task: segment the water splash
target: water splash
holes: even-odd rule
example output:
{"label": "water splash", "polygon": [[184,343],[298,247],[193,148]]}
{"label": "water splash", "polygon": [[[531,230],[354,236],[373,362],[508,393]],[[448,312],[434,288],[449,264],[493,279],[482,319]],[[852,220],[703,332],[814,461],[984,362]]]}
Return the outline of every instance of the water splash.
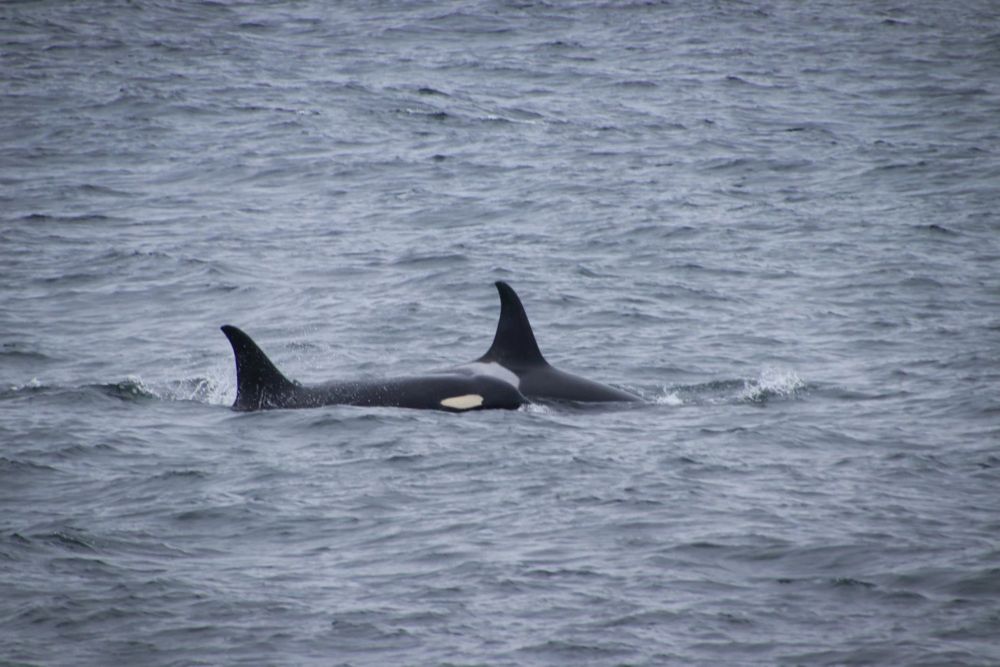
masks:
{"label": "water splash", "polygon": [[109,396],[126,401],[134,401],[159,398],[156,391],[146,385],[139,376],[129,375],[123,381],[111,384],[101,385],[94,385],[94,387]]}
{"label": "water splash", "polygon": [[36,376],[29,381],[23,384],[17,385],[9,385],[8,390],[10,393],[15,394],[24,391],[43,389],[44,387]]}
{"label": "water splash", "polygon": [[654,396],[653,403],[657,405],[662,405],[674,407],[680,406],[684,404],[684,399],[679,395],[677,391],[671,391],[665,388],[664,388],[662,394],[655,397]]}
{"label": "water splash", "polygon": [[218,378],[206,377],[197,377],[169,383],[162,398],[172,400],[191,401],[213,405],[224,405],[233,403],[235,393],[235,388],[225,381]]}
{"label": "water splash", "polygon": [[805,385],[801,378],[793,371],[789,369],[765,368],[760,373],[757,378],[744,381],[743,389],[738,395],[738,399],[745,402],[761,403],[775,397],[784,398],[794,397]]}
{"label": "water splash", "polygon": [[158,397],[165,400],[186,401],[191,401],[213,405],[231,405],[235,398],[236,389],[231,377],[225,374],[210,374],[206,377],[194,377],[176,381],[167,382],[158,388]]}
{"label": "water splash", "polygon": [[121,382],[97,386],[106,394],[124,400],[133,401],[147,399],[155,399],[167,401],[190,401],[212,405],[229,405],[234,401],[236,391],[231,379],[225,373],[203,377],[194,377],[181,380],[171,380],[159,382],[148,382],[139,376],[131,375]]}

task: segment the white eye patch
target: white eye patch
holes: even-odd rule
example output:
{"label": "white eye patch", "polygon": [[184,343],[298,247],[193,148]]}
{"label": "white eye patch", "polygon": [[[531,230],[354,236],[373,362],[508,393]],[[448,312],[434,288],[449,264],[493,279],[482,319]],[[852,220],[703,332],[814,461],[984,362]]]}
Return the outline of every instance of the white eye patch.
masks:
{"label": "white eye patch", "polygon": [[476,394],[468,394],[447,398],[439,402],[444,407],[459,410],[466,410],[478,407],[482,405],[484,400],[482,395]]}

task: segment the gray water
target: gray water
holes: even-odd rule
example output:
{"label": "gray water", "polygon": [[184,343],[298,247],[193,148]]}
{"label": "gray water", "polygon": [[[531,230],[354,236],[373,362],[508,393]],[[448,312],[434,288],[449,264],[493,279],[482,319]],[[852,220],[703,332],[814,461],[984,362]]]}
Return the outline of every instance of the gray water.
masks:
{"label": "gray water", "polygon": [[[1000,8],[993,2],[696,2],[206,3],[138,0],[0,4],[0,663],[42,665],[774,665],[1000,665]],[[490,346],[500,306],[491,282],[506,279],[521,294],[544,355],[559,367],[643,394],[646,405],[594,408],[550,406],[464,414],[345,407],[235,414],[233,353],[217,327],[228,322],[248,330],[288,375],[306,382],[415,373],[476,359]]]}

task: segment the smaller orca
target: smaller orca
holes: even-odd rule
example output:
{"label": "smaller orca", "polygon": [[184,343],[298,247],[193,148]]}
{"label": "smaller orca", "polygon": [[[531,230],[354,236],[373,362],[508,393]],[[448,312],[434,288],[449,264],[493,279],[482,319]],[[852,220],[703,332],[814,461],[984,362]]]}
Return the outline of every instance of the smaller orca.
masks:
{"label": "smaller orca", "polygon": [[336,404],[431,409],[455,412],[495,408],[516,409],[527,402],[523,395],[509,383],[488,375],[478,375],[466,372],[449,372],[372,381],[335,382],[306,386],[286,378],[247,334],[230,324],[220,328],[231,343],[235,357],[237,376],[237,396],[232,408],[238,412],[281,408],[305,408]]}
{"label": "smaller orca", "polygon": [[478,376],[489,375],[508,382],[529,400],[587,402],[631,402],[643,400],[638,395],[590,380],[552,367],[541,354],[523,306],[516,292],[505,282],[498,280],[495,284],[501,300],[501,311],[493,343],[487,352],[476,361],[458,367],[453,370]]}

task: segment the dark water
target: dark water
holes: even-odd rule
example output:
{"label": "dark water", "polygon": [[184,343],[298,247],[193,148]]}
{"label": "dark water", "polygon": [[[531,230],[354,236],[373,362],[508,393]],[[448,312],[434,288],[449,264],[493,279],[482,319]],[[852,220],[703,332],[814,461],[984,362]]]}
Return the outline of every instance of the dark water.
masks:
{"label": "dark water", "polygon": [[[140,1],[0,4],[0,663],[51,665],[341,664],[636,665],[1000,665],[1000,10],[994,2],[434,3],[193,3]],[[522,295],[544,354],[558,366],[644,394],[647,406],[606,409],[545,407],[469,415],[343,407],[237,415],[231,353],[218,325],[244,326],[289,375],[307,381],[416,372],[471,360],[488,348],[498,312],[493,280],[509,280]]]}

